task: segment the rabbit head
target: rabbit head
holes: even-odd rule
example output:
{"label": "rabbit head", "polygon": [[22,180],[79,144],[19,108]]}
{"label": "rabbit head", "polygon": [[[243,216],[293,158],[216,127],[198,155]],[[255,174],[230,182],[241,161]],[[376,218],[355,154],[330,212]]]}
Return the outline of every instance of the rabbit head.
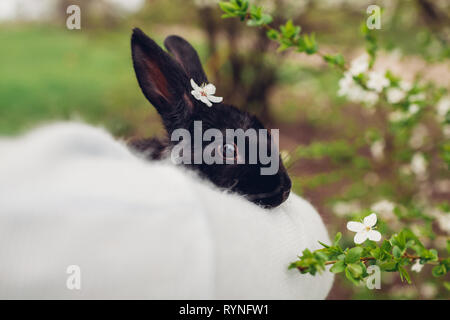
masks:
{"label": "rabbit head", "polygon": [[[160,48],[156,43],[138,28],[133,30],[131,42],[133,65],[139,85],[143,93],[161,116],[163,123],[169,137],[177,130],[182,129],[190,133],[193,138],[200,130],[200,135],[209,129],[220,130],[225,138],[228,129],[241,129],[245,131],[252,129],[258,132],[265,128],[256,117],[233,106],[222,103],[216,103],[210,108],[192,95],[191,78],[196,84],[209,83],[195,49],[183,38],[176,36],[167,37],[164,43],[169,53]],[[291,181],[280,159],[278,152],[276,152],[277,170],[272,174],[262,174],[262,169],[269,166],[266,162],[260,161],[259,156],[256,162],[250,162],[248,152],[243,154],[241,149],[233,140],[220,143],[212,147],[212,152],[229,160],[222,163],[209,163],[193,161],[185,165],[194,169],[217,186],[240,194],[256,204],[269,208],[278,206],[287,199],[291,188]],[[173,151],[179,142],[169,139],[165,142],[153,139],[134,142],[133,146],[142,152],[148,149],[156,150],[157,155],[153,154],[152,158],[157,158],[171,150]],[[274,144],[270,131],[266,131],[268,138],[263,140],[259,135],[253,138],[247,137],[243,140],[245,144],[245,150],[265,148],[264,150],[273,150]],[[189,156],[193,158],[204,151],[212,142],[202,141],[200,145],[191,149]],[[201,121],[201,128],[197,125]]]}

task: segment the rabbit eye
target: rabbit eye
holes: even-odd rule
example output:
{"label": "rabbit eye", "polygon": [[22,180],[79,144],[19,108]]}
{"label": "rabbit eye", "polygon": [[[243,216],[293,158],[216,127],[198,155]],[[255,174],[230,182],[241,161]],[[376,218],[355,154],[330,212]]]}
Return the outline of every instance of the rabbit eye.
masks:
{"label": "rabbit eye", "polygon": [[234,143],[232,144],[228,144],[220,145],[218,148],[219,154],[221,154],[223,158],[228,159],[236,159],[238,152],[237,147]]}

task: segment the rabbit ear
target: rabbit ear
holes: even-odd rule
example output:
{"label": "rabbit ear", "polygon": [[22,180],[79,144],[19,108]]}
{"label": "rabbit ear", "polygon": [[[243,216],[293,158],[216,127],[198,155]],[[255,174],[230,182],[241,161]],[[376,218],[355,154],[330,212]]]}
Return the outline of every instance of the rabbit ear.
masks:
{"label": "rabbit ear", "polygon": [[197,83],[207,83],[208,81],[205,73],[203,69],[198,55],[196,51],[189,42],[182,38],[178,36],[173,35],[165,38],[164,44],[170,53],[172,53],[177,62],[182,66],[188,77],[193,79]]}
{"label": "rabbit ear", "polygon": [[131,43],[133,64],[138,81],[144,95],[148,99],[161,115],[166,127],[180,125],[180,123],[168,123],[168,121],[173,122],[175,114],[177,119],[181,121],[183,116],[188,114],[187,109],[192,108],[193,104],[188,93],[189,83],[189,79],[184,71],[176,61],[167,53],[162,49],[140,29],[134,28]]}

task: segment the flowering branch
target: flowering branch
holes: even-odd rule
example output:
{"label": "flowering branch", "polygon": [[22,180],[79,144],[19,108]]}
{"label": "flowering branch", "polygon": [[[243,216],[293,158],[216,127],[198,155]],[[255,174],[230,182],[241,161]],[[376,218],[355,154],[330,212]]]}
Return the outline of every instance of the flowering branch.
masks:
{"label": "flowering branch", "polygon": [[[414,261],[416,260],[421,259],[421,257],[416,255],[411,255],[407,253],[404,253],[402,257],[402,258],[406,258],[412,260],[410,261]],[[365,263],[365,262],[373,260],[375,261],[377,259],[374,257],[368,256],[370,257],[364,257],[360,258],[360,261]],[[331,261],[327,261],[323,264],[328,265],[332,265],[338,262],[338,260],[333,260]],[[297,267],[297,269],[302,272],[303,271],[307,271],[308,267],[302,267],[301,266]],[[442,261],[445,259],[441,258],[438,258],[438,261]],[[437,263],[429,262],[432,264],[436,264]]]}
{"label": "flowering branch", "polygon": [[[326,266],[331,265],[330,271],[334,273],[340,273],[344,272],[347,279],[356,284],[364,280],[369,276],[366,264],[379,266],[382,271],[391,272],[399,272],[401,279],[411,283],[411,278],[405,266],[412,265],[411,270],[420,272],[424,264],[431,264],[435,265],[432,271],[433,276],[437,277],[444,276],[448,271],[450,267],[450,258],[443,259],[438,257],[437,251],[433,249],[427,250],[414,233],[408,229],[403,229],[399,233],[394,235],[388,240],[384,240],[379,247],[375,241],[370,241],[366,240],[363,244],[343,249],[339,244],[342,235],[339,231],[336,235],[332,245],[320,244],[324,247],[312,252],[308,249],[304,250],[302,255],[298,257],[298,260],[290,264],[289,269],[297,268],[302,274],[307,273],[314,275],[318,272],[323,272]],[[416,254],[411,254],[406,250],[412,250]],[[369,233],[372,230],[360,231]]]}
{"label": "flowering branch", "polygon": [[243,21],[247,21],[247,25],[253,27],[263,27],[267,32],[267,36],[271,39],[276,41],[280,44],[279,51],[283,51],[289,48],[294,48],[299,52],[306,52],[308,55],[317,54],[323,57],[326,61],[334,64],[341,69],[346,70],[345,64],[342,55],[335,56],[329,55],[319,51],[317,42],[316,42],[314,34],[306,35],[308,34],[300,35],[301,27],[293,24],[292,20],[288,20],[285,25],[281,25],[279,29],[274,28],[271,24],[273,20],[271,15],[263,12],[263,6],[249,5],[249,0],[232,0],[228,1],[219,2],[220,8],[224,11],[223,18],[229,18],[238,17]]}

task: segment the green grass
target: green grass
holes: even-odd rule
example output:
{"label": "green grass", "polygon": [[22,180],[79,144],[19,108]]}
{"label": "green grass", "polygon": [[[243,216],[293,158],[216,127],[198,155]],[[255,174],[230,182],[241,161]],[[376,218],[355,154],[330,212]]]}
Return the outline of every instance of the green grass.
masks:
{"label": "green grass", "polygon": [[0,41],[2,48],[0,52],[0,134],[13,134],[40,123],[53,120],[80,119],[95,124],[103,124],[116,135],[123,135],[137,133],[150,134],[161,129],[157,125],[145,126],[146,118],[156,113],[144,98],[136,82],[130,58],[130,31],[101,33],[70,31],[58,28],[29,26],[0,28]]}

